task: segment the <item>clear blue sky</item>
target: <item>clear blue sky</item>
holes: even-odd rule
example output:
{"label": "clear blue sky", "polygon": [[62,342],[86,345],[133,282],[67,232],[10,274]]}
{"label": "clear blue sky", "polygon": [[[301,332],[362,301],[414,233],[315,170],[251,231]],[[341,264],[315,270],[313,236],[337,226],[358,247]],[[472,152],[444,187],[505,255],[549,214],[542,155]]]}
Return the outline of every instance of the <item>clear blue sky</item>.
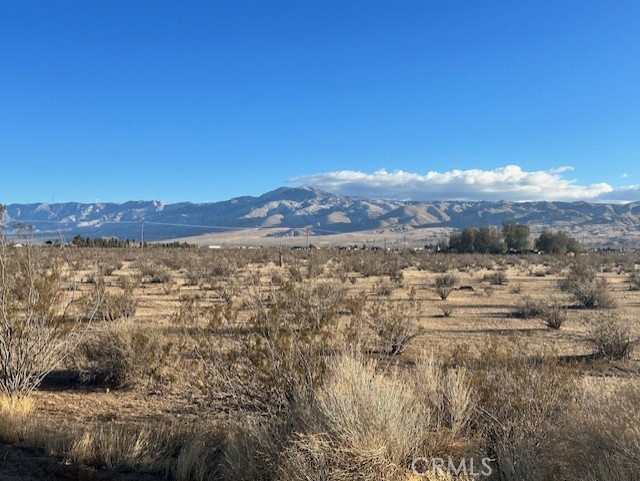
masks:
{"label": "clear blue sky", "polygon": [[[131,199],[214,201],[240,195],[257,195],[297,179],[326,188],[328,184],[308,176],[345,170],[369,174],[382,169],[420,174],[472,169],[491,170],[517,164],[524,172],[545,171],[582,186],[605,182],[612,188],[640,184],[640,1],[561,1],[308,1],[6,0],[0,6],[0,202],[71,201],[123,201]],[[571,165],[575,170],[556,175],[553,169]]]}

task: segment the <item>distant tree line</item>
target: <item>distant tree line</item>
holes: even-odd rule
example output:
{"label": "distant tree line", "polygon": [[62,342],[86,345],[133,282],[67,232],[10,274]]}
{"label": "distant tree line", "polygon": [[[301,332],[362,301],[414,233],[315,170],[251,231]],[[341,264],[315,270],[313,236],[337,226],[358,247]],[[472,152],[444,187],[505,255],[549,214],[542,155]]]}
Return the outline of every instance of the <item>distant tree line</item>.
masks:
{"label": "distant tree line", "polygon": [[[508,252],[525,252],[532,249],[531,234],[529,226],[510,221],[503,223],[501,231],[494,227],[467,227],[460,232],[451,234],[448,241],[444,241],[439,245],[440,249],[448,252],[498,254]],[[578,252],[582,249],[579,242],[562,231],[543,231],[533,243],[534,248],[545,253],[563,255],[569,252]]]}
{"label": "distant tree line", "polygon": [[114,237],[108,238],[99,237],[99,238],[82,237],[81,235],[76,235],[71,242],[75,247],[87,247],[110,248],[122,248],[139,245],[138,241],[127,239],[124,241]]}
{"label": "distant tree line", "polygon": [[[109,238],[101,237],[97,238],[83,237],[81,235],[77,235],[72,239],[71,244],[77,247],[111,248],[119,248],[136,247],[140,246],[140,242],[134,239],[121,240],[114,237]],[[181,242],[173,241],[174,242],[148,244],[145,242],[143,247],[178,248],[189,248],[194,246],[185,242]]]}

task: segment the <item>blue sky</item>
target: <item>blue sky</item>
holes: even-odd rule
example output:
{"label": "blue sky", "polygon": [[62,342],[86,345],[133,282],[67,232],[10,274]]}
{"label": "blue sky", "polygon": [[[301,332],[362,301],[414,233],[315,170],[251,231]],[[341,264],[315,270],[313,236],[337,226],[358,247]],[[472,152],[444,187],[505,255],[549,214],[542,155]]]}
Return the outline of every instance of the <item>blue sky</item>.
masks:
{"label": "blue sky", "polygon": [[640,2],[559,1],[547,2],[481,1],[284,1],[6,0],[0,8],[0,202],[162,200],[166,202],[220,200],[239,195],[257,195],[280,186],[304,184],[347,194],[408,198],[556,199],[639,200],[640,172]]}

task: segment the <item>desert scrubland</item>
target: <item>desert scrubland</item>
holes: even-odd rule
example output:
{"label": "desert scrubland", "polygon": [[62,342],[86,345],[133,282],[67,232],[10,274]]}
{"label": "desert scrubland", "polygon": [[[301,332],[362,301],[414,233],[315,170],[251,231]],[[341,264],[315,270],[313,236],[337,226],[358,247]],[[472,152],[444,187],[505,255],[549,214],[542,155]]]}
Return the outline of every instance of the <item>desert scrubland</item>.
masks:
{"label": "desert scrubland", "polygon": [[[5,245],[2,251],[2,344],[0,348],[0,438],[4,444],[0,479],[351,480],[472,479],[511,480],[640,480],[640,358],[634,342],[640,335],[640,254],[587,252],[576,256],[440,254],[409,250],[133,248],[105,249]],[[432,469],[434,460],[454,461],[466,471]]]}

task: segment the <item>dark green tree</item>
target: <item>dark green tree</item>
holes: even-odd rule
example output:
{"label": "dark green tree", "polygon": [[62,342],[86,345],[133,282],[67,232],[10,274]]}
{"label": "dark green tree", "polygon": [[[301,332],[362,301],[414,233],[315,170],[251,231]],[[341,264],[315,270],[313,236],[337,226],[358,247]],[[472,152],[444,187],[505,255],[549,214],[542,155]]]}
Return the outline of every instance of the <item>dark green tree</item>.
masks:
{"label": "dark green tree", "polygon": [[496,254],[503,253],[505,250],[505,246],[500,231],[493,227],[481,227],[475,230],[474,241],[474,252]]}
{"label": "dark green tree", "polygon": [[457,234],[451,234],[449,241],[449,251],[453,252],[464,253],[474,253],[475,232],[475,228],[469,226],[464,229],[461,233]]}
{"label": "dark green tree", "polygon": [[535,248],[544,252],[547,253],[559,255],[563,255],[569,252],[578,252],[582,249],[580,243],[575,239],[569,236],[561,230],[556,232],[548,231],[543,231],[539,237],[535,240]]}
{"label": "dark green tree", "polygon": [[529,226],[511,221],[504,221],[502,228],[502,233],[507,250],[508,249],[519,251],[531,249],[530,230]]}

